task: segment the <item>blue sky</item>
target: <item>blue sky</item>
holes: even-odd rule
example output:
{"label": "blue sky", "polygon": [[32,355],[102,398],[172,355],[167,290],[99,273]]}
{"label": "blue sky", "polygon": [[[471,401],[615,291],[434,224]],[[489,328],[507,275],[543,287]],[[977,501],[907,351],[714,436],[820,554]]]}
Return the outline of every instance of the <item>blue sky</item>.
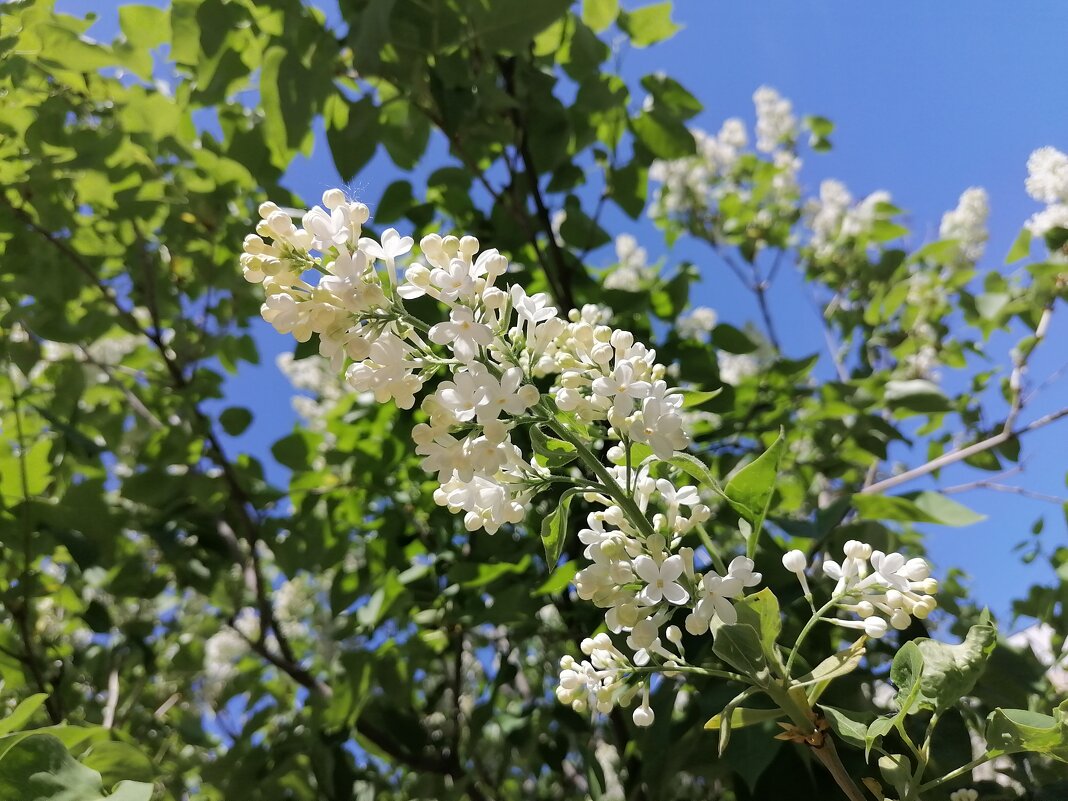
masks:
{"label": "blue sky", "polygon": [[[968,186],[984,186],[991,194],[991,240],[984,266],[997,268],[1024,220],[1039,207],[1023,191],[1028,153],[1046,144],[1068,151],[1068,50],[1064,45],[1068,4],[1056,0],[1028,3],[1025,14],[997,0],[883,4],[781,0],[748,3],[713,0],[677,0],[675,16],[685,27],[674,39],[649,49],[628,51],[623,58],[624,75],[630,82],[659,69],[681,80],[706,106],[694,124],[714,132],[725,117],[740,116],[752,122],[751,92],[766,83],[793,100],[797,112],[825,115],[837,123],[831,154],[807,157],[801,180],[812,190],[827,176],[843,180],[857,197],[884,188],[907,213],[917,241],[934,238],[940,216]],[[976,597],[1001,613],[1026,584],[1051,576],[1048,566],[1022,566],[1011,548],[1026,537],[1035,518],[1046,515],[1045,548],[1068,544],[1063,511],[1055,505],[992,491],[974,491],[954,497],[988,516],[986,521],[963,529],[929,528],[931,553],[939,568],[961,566],[973,576]],[[247,449],[270,464],[269,445],[294,425],[289,388],[274,366],[274,357],[291,343],[267,329],[258,335],[264,359],[260,367],[246,367],[229,384],[230,402],[253,408],[257,422],[233,447]],[[707,250],[682,242],[669,254],[649,223],[635,224],[618,215],[607,218],[611,233],[633,232],[654,258],[667,255],[669,266],[688,259],[701,268],[703,280],[695,301],[716,308],[722,319],[738,324],[757,319],[753,300]],[[1046,494],[1065,497],[1067,422],[1032,435],[1024,444],[1026,473],[1006,480]],[[821,337],[797,276],[784,272],[769,298],[792,357],[823,351]],[[339,180],[321,135],[312,156],[294,163],[286,182],[311,202]],[[1068,360],[1068,320],[1055,317],[1046,343],[1032,361],[1031,381],[1036,384]],[[399,174],[381,153],[353,186],[371,202]],[[58,7],[73,13],[98,12],[103,19],[93,33],[107,39],[114,29],[115,0],[60,0]],[[1067,377],[1045,390],[1024,415],[1027,421],[1068,403]],[[945,470],[945,485],[984,477],[965,466]],[[590,258],[593,265],[610,264],[612,253],[603,250]],[[998,339],[994,347],[1004,365],[1010,340]],[[904,460],[917,464],[923,458],[902,454]]]}

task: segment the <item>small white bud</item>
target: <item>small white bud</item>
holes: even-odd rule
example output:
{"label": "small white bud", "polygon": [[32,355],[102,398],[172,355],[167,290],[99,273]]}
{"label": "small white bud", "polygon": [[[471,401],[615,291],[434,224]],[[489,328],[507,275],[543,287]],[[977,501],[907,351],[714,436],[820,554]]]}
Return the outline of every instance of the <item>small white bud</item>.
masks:
{"label": "small white bud", "polygon": [[879,617],[872,616],[864,621],[864,630],[867,635],[874,639],[880,638],[886,634],[888,627],[886,621]]}
{"label": "small white bud", "polygon": [[709,628],[709,622],[703,617],[695,613],[690,613],[685,620],[685,627],[688,633],[695,636],[700,636],[707,632]]}
{"label": "small white bud", "polygon": [[346,199],[344,192],[338,188],[332,188],[325,191],[322,196],[322,202],[324,207],[332,211],[345,203]]}
{"label": "small white bud", "polygon": [[793,573],[803,573],[807,567],[807,560],[805,554],[800,550],[794,549],[786,553],[782,558],[782,565],[789,571]]}
{"label": "small white bud", "polygon": [[655,716],[651,708],[644,705],[635,709],[632,715],[632,718],[635,725],[643,728],[651,726],[654,722]]}
{"label": "small white bud", "polygon": [[678,626],[671,625],[667,627],[665,632],[667,639],[674,644],[680,643],[682,639],[682,633]]}

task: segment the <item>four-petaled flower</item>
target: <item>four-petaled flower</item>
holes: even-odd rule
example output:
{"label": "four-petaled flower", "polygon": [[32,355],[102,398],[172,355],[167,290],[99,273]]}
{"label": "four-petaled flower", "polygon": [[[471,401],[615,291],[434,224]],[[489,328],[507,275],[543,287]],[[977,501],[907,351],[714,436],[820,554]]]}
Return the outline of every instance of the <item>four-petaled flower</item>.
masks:
{"label": "four-petaled flower", "polygon": [[689,601],[689,594],[677,580],[682,575],[684,567],[682,559],[679,555],[670,556],[659,564],[648,555],[643,554],[634,559],[634,570],[640,578],[647,582],[639,597],[646,604],[653,605],[665,600],[673,604],[680,605]]}

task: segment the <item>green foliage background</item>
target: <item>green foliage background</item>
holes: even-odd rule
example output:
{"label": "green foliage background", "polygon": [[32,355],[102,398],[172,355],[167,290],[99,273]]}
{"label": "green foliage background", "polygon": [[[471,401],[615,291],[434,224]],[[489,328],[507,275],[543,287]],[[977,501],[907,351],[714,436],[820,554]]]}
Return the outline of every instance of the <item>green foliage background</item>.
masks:
{"label": "green foliage background", "polygon": [[[567,594],[573,560],[549,576],[539,540],[524,530],[473,536],[431,497],[434,486],[408,445],[415,415],[341,396],[318,429],[300,428],[272,445],[273,456],[292,472],[289,486],[272,486],[256,458],[224,449],[221,435],[243,432],[256,410],[205,411],[239,364],[260,358],[251,331],[260,306],[236,264],[262,199],[305,207],[284,185],[283,172],[297,154],[311,154],[313,122],[322,117],[337,171],[352,179],[382,147],[401,172],[425,167],[432,130],[449,142],[420,194],[404,178],[383,189],[373,225],[469,232],[530,268],[514,278],[569,308],[600,301],[696,388],[719,389],[717,352],[758,355],[762,369],[699,406],[717,417],[696,430],[696,453],[720,479],[786,432],[782,470],[758,562],[795,632],[805,617],[796,584],[778,562],[785,547],[822,548],[853,538],[923,553],[913,522],[968,523],[970,512],[939,494],[856,494],[884,473],[889,447],[909,437],[935,456],[1002,431],[1006,436],[968,461],[979,470],[997,470],[1020,459],[1020,425],[983,407],[988,388],[1014,403],[1008,372],[969,367],[994,331],[1013,331],[1025,361],[1041,316],[1065,297],[1064,266],[1040,259],[1013,273],[958,271],[942,286],[943,307],[917,309],[898,288],[917,262],[936,272],[956,259],[952,242],[905,252],[896,210],[867,238],[822,261],[792,248],[801,200],[763,225],[755,215],[774,175],[752,160],[750,198],[724,203],[716,220],[664,220],[666,236],[696,235],[749,270],[758,247],[789,253],[812,283],[845,299],[827,323],[851,354],[838,381],[815,380],[816,358],[785,359],[766,336],[720,324],[707,342],[684,337],[672,325],[687,307],[696,270],[685,265],[649,279],[644,293],[605,289],[583,263],[588,251],[611,241],[600,220],[606,203],[635,219],[645,211],[651,161],[695,152],[686,124],[702,105],[672,78],[650,75],[635,88],[614,73],[607,35],[645,48],[675,31],[670,2],[621,13],[615,0],[357,0],[344,4],[345,33],[327,27],[322,12],[294,0],[175,0],[167,10],[129,4],[120,10],[122,36],[109,45],[85,40],[87,21],[56,13],[47,1],[18,0],[0,8],[0,550],[0,680],[12,716],[0,724],[0,798],[141,799],[600,798],[611,789],[597,750],[614,745],[625,799],[824,799],[837,791],[804,750],[775,739],[770,722],[736,730],[722,758],[704,724],[736,694],[728,686],[658,686],[654,727],[638,731],[623,714],[593,724],[551,698],[558,658],[601,624],[598,612]],[[976,700],[947,709],[933,759],[948,770],[972,758],[969,734],[995,706],[1048,711],[1056,699],[1033,655],[1000,646],[970,692]],[[969,391],[951,397],[922,383],[902,384],[900,365],[914,347],[907,334],[921,312],[939,328],[941,361],[971,374]],[[205,671],[205,643],[251,608],[260,624],[220,688]],[[836,683],[824,701],[833,708],[864,709],[893,652],[883,643],[863,667]],[[1068,631],[1066,555],[1053,554],[1060,584],[1021,590],[1018,610]],[[941,632],[959,638],[981,618],[952,573],[943,582]],[[1004,769],[1037,799],[1064,776],[1043,757],[1019,754]],[[285,578],[309,586],[312,624],[290,629],[278,618],[278,588]],[[178,79],[166,94],[151,82],[162,45]],[[736,513],[724,507],[715,536],[742,549]],[[808,642],[813,657],[836,651],[835,634],[825,631]],[[811,146],[826,147],[830,121],[812,118]],[[841,750],[852,772],[865,776],[863,749]],[[209,110],[223,135],[205,133],[194,120]],[[557,504],[548,498],[530,512],[534,525]],[[568,212],[558,239],[551,231],[556,209]],[[590,183],[605,187],[592,204],[580,189]]]}

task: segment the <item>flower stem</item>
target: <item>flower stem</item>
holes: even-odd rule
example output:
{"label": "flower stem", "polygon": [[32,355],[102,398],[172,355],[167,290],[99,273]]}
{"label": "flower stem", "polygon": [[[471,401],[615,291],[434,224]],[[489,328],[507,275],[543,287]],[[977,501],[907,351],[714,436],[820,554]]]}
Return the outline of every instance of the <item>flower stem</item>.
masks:
{"label": "flower stem", "polygon": [[995,758],[989,754],[985,754],[954,770],[939,778],[926,783],[920,786],[916,792],[922,793],[940,786],[953,780],[973,770],[977,767]]}
{"label": "flower stem", "polygon": [[800,651],[800,647],[812,629],[825,612],[829,611],[835,604],[837,598],[833,598],[812,615],[801,631],[789,656],[786,663],[786,672],[789,677],[792,667]]}
{"label": "flower stem", "polygon": [[643,514],[634,501],[620,486],[598,458],[579,437],[575,436],[567,426],[559,422],[551,410],[542,402],[538,407],[543,411],[545,424],[558,436],[575,447],[583,464],[594,473],[603,485],[606,492],[618,504],[646,538],[653,536],[655,532],[648,518]]}

